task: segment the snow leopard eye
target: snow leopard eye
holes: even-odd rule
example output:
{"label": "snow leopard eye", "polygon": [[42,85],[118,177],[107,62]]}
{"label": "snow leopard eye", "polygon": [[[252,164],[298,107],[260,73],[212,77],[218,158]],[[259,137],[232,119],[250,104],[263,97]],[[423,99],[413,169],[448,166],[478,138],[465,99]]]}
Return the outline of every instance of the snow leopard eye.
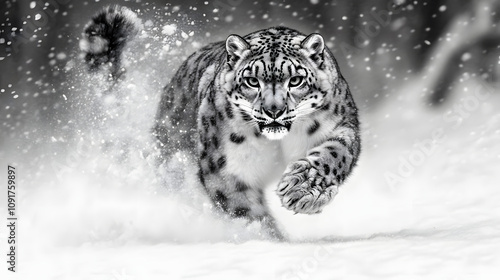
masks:
{"label": "snow leopard eye", "polygon": [[295,77],[291,77],[288,84],[290,88],[291,87],[297,87],[301,85],[303,81],[303,77],[299,76],[293,76]]}
{"label": "snow leopard eye", "polygon": [[258,88],[260,87],[259,80],[257,78],[253,77],[249,77],[245,78],[245,81],[248,86],[254,88]]}

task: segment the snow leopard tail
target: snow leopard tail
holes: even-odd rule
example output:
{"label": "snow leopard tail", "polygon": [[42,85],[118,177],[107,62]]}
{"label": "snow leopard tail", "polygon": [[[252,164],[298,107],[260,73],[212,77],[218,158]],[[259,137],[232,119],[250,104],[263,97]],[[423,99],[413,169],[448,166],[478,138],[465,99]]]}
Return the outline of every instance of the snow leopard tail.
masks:
{"label": "snow leopard tail", "polygon": [[125,7],[114,5],[105,8],[96,14],[86,26],[84,29],[83,37],[80,41],[80,48],[84,55],[84,59],[90,72],[97,71],[103,68],[108,69],[110,77],[114,81],[118,80],[124,72],[121,61],[123,51],[128,42],[132,40],[142,29],[142,25],[141,21],[134,12]]}

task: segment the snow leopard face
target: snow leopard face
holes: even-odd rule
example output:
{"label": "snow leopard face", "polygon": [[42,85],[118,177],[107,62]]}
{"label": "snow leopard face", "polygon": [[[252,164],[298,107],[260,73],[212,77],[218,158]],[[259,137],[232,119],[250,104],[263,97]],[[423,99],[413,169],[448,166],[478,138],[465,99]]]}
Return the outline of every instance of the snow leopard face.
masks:
{"label": "snow leopard face", "polygon": [[288,134],[295,120],[310,114],[319,108],[322,104],[327,91],[320,84],[324,75],[323,59],[324,43],[323,38],[317,34],[313,34],[307,37],[292,32],[283,36],[274,36],[272,28],[265,33],[256,35],[251,34],[244,38],[234,35],[229,36],[226,42],[226,48],[228,55],[228,65],[233,84],[228,94],[229,101],[235,105],[241,112],[245,121],[257,127],[261,134],[271,140],[279,140]]}

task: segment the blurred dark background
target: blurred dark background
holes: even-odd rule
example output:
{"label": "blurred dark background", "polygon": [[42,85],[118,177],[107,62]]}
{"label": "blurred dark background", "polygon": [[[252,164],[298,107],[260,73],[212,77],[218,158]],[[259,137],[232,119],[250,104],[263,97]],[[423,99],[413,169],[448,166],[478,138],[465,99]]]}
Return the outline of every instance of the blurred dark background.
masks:
{"label": "blurred dark background", "polygon": [[126,5],[138,13],[147,27],[161,35],[162,26],[175,23],[180,31],[195,32],[187,39],[179,32],[170,36],[193,43],[183,45],[170,57],[156,62],[164,65],[158,75],[159,83],[166,83],[172,71],[178,67],[179,61],[199,46],[212,41],[224,40],[231,32],[243,35],[255,30],[277,25],[285,25],[306,33],[317,32],[323,35],[329,48],[333,51],[361,109],[374,110],[386,100],[399,94],[400,87],[417,76],[426,78],[418,91],[421,102],[431,108],[438,107],[445,102],[464,78],[476,77],[490,83],[496,83],[500,75],[500,53],[499,0],[468,1],[464,0],[415,1],[395,0],[327,1],[323,0],[293,1],[276,0],[272,1],[217,0],[195,1],[178,0],[166,1],[159,0],[99,1],[49,0],[45,1],[4,0],[0,9],[0,128],[4,137],[26,122],[35,120],[43,124],[53,124],[70,109],[61,106],[62,101],[73,93],[71,81],[78,61],[78,42],[83,28],[93,14],[104,6],[112,4]]}

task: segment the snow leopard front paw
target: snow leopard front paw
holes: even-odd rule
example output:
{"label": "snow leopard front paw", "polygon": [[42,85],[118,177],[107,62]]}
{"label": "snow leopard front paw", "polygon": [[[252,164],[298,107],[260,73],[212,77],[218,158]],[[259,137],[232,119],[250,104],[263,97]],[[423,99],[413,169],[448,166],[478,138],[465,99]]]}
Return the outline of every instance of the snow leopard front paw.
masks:
{"label": "snow leopard front paw", "polygon": [[301,159],[289,165],[280,182],[277,189],[277,193],[281,200],[283,206],[289,210],[296,212],[294,213],[313,214],[320,213],[326,204],[327,205],[336,194],[338,188],[334,185],[327,185],[325,178],[320,173],[317,168],[312,165],[308,159]]}

